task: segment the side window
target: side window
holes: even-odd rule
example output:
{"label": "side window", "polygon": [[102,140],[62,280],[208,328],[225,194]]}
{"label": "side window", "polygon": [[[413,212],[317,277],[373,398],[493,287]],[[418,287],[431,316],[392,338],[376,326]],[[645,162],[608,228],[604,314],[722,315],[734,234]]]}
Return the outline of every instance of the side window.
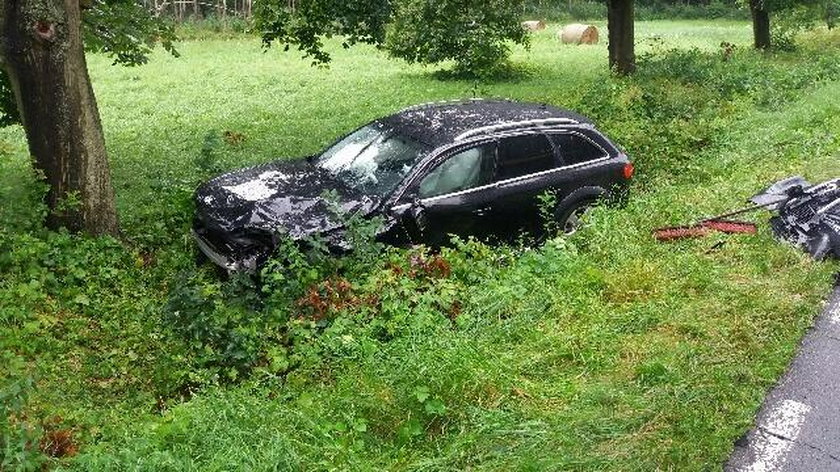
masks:
{"label": "side window", "polygon": [[499,162],[496,180],[503,180],[547,170],[556,166],[553,148],[547,137],[541,134],[505,138],[501,140],[499,146]]}
{"label": "side window", "polygon": [[565,133],[567,134],[557,134],[550,136],[558,148],[563,165],[571,165],[578,164],[605,157],[605,152],[587,139],[577,134]]}
{"label": "side window", "polygon": [[465,150],[451,156],[439,165],[423,178],[419,186],[419,198],[425,198],[437,196],[469,189],[490,183],[493,173],[495,144],[487,144]]}

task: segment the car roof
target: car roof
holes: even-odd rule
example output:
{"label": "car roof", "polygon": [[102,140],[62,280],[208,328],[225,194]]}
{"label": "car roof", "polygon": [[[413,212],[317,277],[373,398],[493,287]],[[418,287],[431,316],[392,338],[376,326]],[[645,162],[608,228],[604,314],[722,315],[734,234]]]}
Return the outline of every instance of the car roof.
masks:
{"label": "car roof", "polygon": [[592,121],[586,117],[574,112],[545,104],[530,103],[505,100],[469,100],[464,101],[426,104],[408,108],[379,120],[406,135],[424,143],[435,147],[456,141],[458,137],[476,129],[519,122],[539,120],[570,120],[570,125],[574,122],[591,125]]}

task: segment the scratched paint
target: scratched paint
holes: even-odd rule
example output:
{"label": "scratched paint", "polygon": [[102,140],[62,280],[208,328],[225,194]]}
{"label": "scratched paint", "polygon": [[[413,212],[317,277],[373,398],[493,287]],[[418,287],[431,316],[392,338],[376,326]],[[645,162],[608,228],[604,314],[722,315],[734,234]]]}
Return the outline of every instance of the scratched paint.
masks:
{"label": "scratched paint", "polygon": [[266,171],[257,176],[254,180],[247,181],[241,184],[224,187],[223,188],[228,191],[247,201],[254,201],[263,200],[272,196],[276,193],[278,182],[285,182],[289,178],[281,172],[275,171]]}

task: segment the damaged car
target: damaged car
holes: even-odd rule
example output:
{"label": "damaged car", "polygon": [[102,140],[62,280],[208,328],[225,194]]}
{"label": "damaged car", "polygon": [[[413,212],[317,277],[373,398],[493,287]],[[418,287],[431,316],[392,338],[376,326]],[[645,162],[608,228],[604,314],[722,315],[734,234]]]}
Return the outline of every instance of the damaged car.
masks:
{"label": "damaged car", "polygon": [[812,184],[799,175],[776,182],[767,189],[752,198],[752,202],[768,209],[776,214],[769,221],[776,237],[801,248],[818,261],[829,257],[840,258],[840,178],[816,184]]}
{"label": "damaged car", "polygon": [[[338,251],[348,249],[342,227],[333,210],[336,205],[347,214],[381,218],[383,223],[376,237],[382,242],[395,245],[425,244],[436,248],[449,242],[452,235],[490,240],[510,240],[525,232],[538,232],[542,227],[539,196],[550,191],[556,196],[553,216],[559,228],[570,233],[578,227],[581,213],[601,199],[624,197],[634,169],[626,154],[601,133],[586,116],[548,105],[499,100],[472,100],[415,106],[370,122],[341,138],[319,154],[300,159],[284,159],[220,175],[200,186],[195,193],[196,214],[192,233],[201,251],[213,262],[230,271],[255,271],[267,260],[282,237],[302,240],[317,233]],[[325,191],[337,201],[326,201]]]}

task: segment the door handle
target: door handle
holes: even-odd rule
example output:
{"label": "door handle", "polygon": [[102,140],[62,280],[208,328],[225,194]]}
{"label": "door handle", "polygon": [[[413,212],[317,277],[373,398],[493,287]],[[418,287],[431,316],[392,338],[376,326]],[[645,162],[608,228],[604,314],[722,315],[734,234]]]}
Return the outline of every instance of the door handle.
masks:
{"label": "door handle", "polygon": [[472,213],[473,215],[481,217],[481,216],[485,216],[490,212],[492,208],[488,206],[489,207],[484,207],[473,210]]}

